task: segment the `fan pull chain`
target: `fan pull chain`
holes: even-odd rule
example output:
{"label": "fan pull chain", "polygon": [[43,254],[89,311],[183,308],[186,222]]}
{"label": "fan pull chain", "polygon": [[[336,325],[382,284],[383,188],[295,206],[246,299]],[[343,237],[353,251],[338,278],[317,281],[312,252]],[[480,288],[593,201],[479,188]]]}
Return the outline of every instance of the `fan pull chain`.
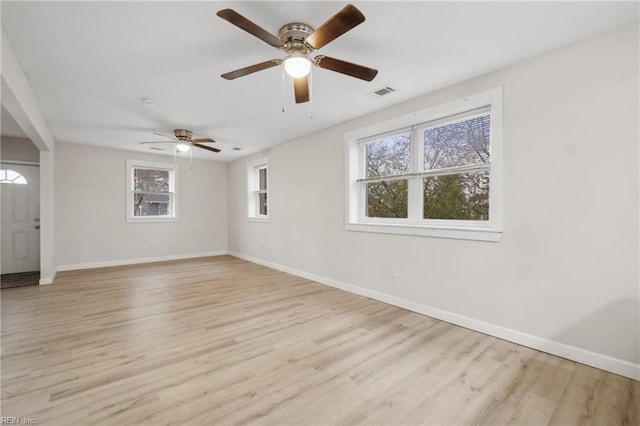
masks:
{"label": "fan pull chain", "polygon": [[192,169],[193,163],[193,145],[189,151],[190,153],[190,169]]}
{"label": "fan pull chain", "polygon": [[174,144],[174,164],[177,164],[177,144]]}
{"label": "fan pull chain", "polygon": [[312,74],[313,74],[312,70],[311,70],[308,75],[309,85],[309,97],[310,117],[308,118],[312,119],[314,118],[313,111],[313,97],[314,99],[312,87],[313,89],[313,83]]}
{"label": "fan pull chain", "polygon": [[284,103],[285,101],[285,71],[284,66],[281,67],[282,71],[282,78],[281,85],[282,91],[281,89],[282,101],[282,113],[286,112],[285,111]]}

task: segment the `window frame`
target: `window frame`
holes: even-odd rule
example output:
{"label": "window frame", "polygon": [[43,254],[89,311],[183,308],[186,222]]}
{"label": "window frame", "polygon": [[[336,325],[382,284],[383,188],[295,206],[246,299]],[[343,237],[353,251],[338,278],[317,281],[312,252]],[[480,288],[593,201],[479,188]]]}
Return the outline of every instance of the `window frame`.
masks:
{"label": "window frame", "polygon": [[[174,222],[178,222],[178,165],[174,163],[164,163],[127,159],[126,192],[126,221],[130,223],[145,223]],[[169,193],[171,215],[137,216],[133,214],[135,188],[134,187],[134,169],[161,170],[165,170],[169,171],[170,181],[170,190]]]}
{"label": "window frame", "polygon": [[[487,241],[499,241],[503,231],[503,218],[502,211],[503,199],[502,178],[503,134],[503,93],[502,86],[489,90],[355,130],[345,133],[345,230],[382,233]],[[490,145],[491,153],[489,184],[489,220],[481,221],[430,219],[423,219],[423,186],[420,181],[424,176],[418,176],[423,169],[424,137],[419,134],[439,122],[443,124],[456,121],[456,116],[464,117],[468,113],[467,120],[474,116],[473,112],[490,106],[491,121],[490,125],[491,139]],[[375,218],[366,216],[366,182],[360,181],[366,168],[366,143],[387,136],[404,133],[411,130],[411,170],[419,173],[408,173],[408,207],[407,218]]]}
{"label": "window frame", "polygon": [[[270,178],[269,161],[267,156],[247,163],[247,220],[255,222],[269,222],[271,209],[270,206]],[[260,194],[266,194],[266,215],[260,214]],[[260,170],[266,170],[266,176],[265,183],[266,189],[260,189]]]}

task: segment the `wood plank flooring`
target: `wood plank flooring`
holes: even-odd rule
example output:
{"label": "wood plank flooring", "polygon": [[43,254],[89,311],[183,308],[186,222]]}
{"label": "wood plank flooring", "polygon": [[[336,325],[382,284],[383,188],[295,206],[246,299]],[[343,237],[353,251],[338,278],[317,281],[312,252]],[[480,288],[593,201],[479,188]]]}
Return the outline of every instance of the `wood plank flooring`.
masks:
{"label": "wood plank flooring", "polygon": [[227,256],[170,262],[60,273],[53,285],[11,289],[2,292],[1,357],[1,415],[31,418],[35,424],[77,425],[244,424],[279,425],[522,424],[527,425],[563,424],[640,425],[640,382],[634,381],[281,272]]}

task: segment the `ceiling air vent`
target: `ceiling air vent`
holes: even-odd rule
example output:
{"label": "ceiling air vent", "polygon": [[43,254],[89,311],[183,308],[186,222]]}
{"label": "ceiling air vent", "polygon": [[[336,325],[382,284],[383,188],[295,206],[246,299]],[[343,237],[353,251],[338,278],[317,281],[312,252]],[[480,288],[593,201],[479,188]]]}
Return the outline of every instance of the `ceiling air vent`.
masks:
{"label": "ceiling air vent", "polygon": [[382,96],[386,95],[395,91],[396,90],[389,86],[385,86],[373,92],[375,95]]}

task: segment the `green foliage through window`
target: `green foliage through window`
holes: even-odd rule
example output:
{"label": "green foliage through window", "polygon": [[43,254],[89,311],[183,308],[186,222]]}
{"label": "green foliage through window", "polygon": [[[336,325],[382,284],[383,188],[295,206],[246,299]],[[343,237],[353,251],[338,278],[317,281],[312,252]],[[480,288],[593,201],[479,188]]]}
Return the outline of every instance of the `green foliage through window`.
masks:
{"label": "green foliage through window", "polygon": [[473,220],[488,220],[489,216],[489,171],[466,173],[429,177],[425,177],[423,181],[424,196],[423,218],[428,219]]}
{"label": "green foliage through window", "polygon": [[408,183],[406,179],[367,183],[367,217],[394,218],[407,218],[408,210]]}

